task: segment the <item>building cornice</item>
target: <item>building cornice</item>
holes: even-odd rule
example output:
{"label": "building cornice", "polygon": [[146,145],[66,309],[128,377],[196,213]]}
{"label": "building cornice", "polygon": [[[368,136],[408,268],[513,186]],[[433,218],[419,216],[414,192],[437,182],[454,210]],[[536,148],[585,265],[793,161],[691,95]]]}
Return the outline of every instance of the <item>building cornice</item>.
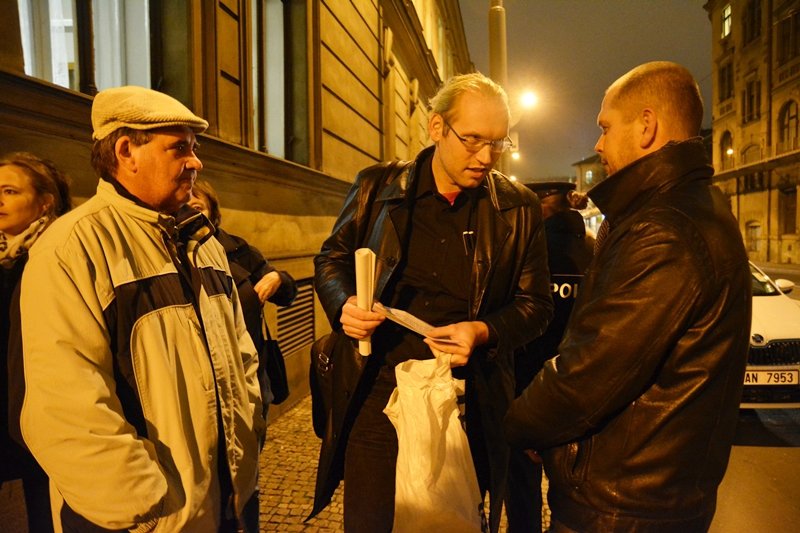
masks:
{"label": "building cornice", "polygon": [[398,57],[402,63],[410,69],[409,76],[418,80],[421,92],[426,95],[431,95],[435,93],[441,82],[434,57],[425,40],[422,27],[413,4],[410,0],[380,0],[385,22],[394,35],[392,50]]}
{"label": "building cornice", "polygon": [[[90,147],[92,143],[91,111],[92,97],[26,75],[0,70],[0,123],[4,127],[30,132],[39,136],[73,139]],[[200,142],[203,146],[202,158],[206,172],[215,171],[222,175],[234,175],[246,179],[259,181],[266,180],[287,188],[297,189],[316,194],[328,194],[344,198],[352,183],[334,178],[317,170],[238,145],[207,134],[200,134]]]}
{"label": "building cornice", "polygon": [[722,181],[751,173],[769,171],[784,166],[800,163],[800,149],[785,153],[753,163],[740,166],[727,170],[715,173],[714,181]]}
{"label": "building cornice", "polygon": [[[436,93],[442,82],[435,58],[427,42],[415,7],[411,0],[381,0],[380,4],[383,10],[383,16],[387,26],[394,34],[392,50],[409,70],[409,77],[419,81],[420,93],[425,96],[424,100]],[[455,71],[459,73],[472,72],[474,68],[470,58],[460,7],[457,0],[438,0],[439,7],[452,50],[452,56]]]}

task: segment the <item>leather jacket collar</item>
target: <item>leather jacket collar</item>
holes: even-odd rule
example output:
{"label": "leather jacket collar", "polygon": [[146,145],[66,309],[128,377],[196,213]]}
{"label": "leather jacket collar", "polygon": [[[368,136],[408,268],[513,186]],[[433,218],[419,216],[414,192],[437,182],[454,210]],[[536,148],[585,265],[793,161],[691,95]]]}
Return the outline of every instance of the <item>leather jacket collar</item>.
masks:
{"label": "leather jacket collar", "polygon": [[[419,174],[418,165],[427,164],[425,160],[432,157],[436,147],[431,146],[422,150],[408,168],[406,172],[401,172],[397,178],[388,183],[378,191],[375,202],[381,202],[406,199],[408,194],[415,194],[416,185]],[[483,181],[480,186],[491,199],[492,204],[498,211],[502,211],[523,205],[523,200],[512,184],[506,180],[495,179],[502,174],[493,169]]]}
{"label": "leather jacket collar", "polygon": [[708,161],[705,149],[700,136],[681,142],[672,141],[659,150],[635,161],[609,177],[588,191],[588,195],[613,226],[628,213],[636,211],[637,204],[641,204],[654,194],[668,190],[685,182],[698,179],[710,180],[714,172]]}

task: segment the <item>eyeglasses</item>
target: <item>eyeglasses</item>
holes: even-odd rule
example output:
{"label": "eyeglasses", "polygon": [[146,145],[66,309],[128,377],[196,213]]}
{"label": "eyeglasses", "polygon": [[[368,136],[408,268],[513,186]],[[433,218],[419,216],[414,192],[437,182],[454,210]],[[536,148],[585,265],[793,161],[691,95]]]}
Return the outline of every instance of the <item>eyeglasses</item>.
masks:
{"label": "eyeglasses", "polygon": [[443,119],[445,124],[454,134],[469,152],[479,152],[485,145],[489,145],[491,152],[499,154],[504,152],[514,146],[512,141],[507,135],[505,138],[490,140],[485,139],[472,135],[461,136],[449,123],[447,120]]}

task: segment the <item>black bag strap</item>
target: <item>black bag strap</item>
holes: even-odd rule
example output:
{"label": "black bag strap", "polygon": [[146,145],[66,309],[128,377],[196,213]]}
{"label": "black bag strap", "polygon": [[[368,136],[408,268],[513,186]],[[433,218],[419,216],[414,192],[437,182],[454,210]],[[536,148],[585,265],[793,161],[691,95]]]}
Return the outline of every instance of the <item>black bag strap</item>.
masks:
{"label": "black bag strap", "polygon": [[271,341],[272,339],[269,326],[266,319],[266,314],[262,311],[261,315],[262,317],[262,333],[264,334],[267,341]]}

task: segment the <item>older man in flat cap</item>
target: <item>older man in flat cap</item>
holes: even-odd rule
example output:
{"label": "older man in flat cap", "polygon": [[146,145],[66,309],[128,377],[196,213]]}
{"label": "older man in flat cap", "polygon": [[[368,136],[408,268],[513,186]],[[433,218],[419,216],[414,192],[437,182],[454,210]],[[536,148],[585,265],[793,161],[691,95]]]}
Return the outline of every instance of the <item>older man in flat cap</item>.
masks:
{"label": "older man in flat cap", "polygon": [[114,530],[182,532],[234,531],[255,525],[247,519],[254,508],[259,441],[264,432],[254,346],[245,329],[224,250],[214,238],[206,218],[185,205],[202,164],[196,155],[196,136],[209,124],[168,95],[138,87],[120,87],[99,92],[92,106],[93,139],[92,164],[101,178],[96,195],[53,225],[32,250],[22,283],[21,311],[26,391],[20,422],[23,438],[52,481],[54,523],[69,532]]}

